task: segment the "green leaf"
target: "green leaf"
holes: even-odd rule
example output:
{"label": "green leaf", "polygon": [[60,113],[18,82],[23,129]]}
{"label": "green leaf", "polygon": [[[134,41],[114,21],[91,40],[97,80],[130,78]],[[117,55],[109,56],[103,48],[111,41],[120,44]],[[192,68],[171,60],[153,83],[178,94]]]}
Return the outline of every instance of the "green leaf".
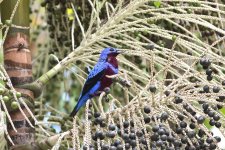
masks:
{"label": "green leaf", "polygon": [[161,2],[159,1],[155,1],[154,4],[155,7],[158,8],[161,6]]}
{"label": "green leaf", "polygon": [[212,127],[209,123],[209,119],[207,119],[209,118],[205,119],[204,124],[205,125],[207,129],[211,129]]}
{"label": "green leaf", "polygon": [[223,115],[224,117],[225,115],[225,108],[223,106],[223,108],[219,110]]}

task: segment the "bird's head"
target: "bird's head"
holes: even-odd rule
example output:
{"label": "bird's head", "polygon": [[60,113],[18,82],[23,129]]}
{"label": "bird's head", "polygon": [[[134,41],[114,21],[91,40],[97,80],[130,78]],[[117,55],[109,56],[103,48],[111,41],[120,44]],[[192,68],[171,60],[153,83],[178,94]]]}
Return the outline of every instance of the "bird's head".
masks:
{"label": "bird's head", "polygon": [[112,57],[116,57],[119,53],[120,55],[121,51],[115,48],[109,47],[104,49],[103,49],[100,56],[100,59],[106,59],[111,56]]}

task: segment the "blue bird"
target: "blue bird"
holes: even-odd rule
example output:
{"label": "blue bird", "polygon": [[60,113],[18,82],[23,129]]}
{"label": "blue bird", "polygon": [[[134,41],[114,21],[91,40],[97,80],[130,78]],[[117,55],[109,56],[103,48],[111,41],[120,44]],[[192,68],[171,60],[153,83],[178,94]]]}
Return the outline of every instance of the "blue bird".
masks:
{"label": "blue bird", "polygon": [[99,96],[101,91],[104,91],[105,88],[110,87],[111,83],[112,85],[112,80],[111,78],[107,78],[107,75],[113,75],[118,74],[118,62],[116,58],[117,55],[121,53],[122,52],[114,48],[109,47],[102,50],[100,57],[97,63],[94,67],[90,72],[86,80],[79,98],[77,103],[70,115],[72,117],[74,117],[79,110],[87,101],[87,100],[92,98],[96,96]]}

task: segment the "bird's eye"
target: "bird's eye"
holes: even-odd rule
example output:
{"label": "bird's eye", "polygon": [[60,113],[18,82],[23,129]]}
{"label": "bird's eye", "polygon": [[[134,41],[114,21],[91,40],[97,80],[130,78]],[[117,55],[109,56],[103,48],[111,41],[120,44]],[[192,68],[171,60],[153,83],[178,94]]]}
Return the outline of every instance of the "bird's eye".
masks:
{"label": "bird's eye", "polygon": [[110,48],[110,51],[114,51],[114,49],[112,48]]}

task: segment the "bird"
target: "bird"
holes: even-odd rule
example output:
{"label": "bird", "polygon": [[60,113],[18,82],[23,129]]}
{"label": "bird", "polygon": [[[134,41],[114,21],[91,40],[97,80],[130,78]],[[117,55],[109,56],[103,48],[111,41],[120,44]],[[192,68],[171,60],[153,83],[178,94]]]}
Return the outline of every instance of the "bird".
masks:
{"label": "bird", "polygon": [[94,67],[89,73],[87,78],[85,82],[82,90],[77,103],[70,115],[72,117],[74,117],[82,106],[90,99],[94,97],[99,96],[101,92],[105,89],[110,87],[112,83],[113,83],[112,78],[108,78],[107,76],[114,75],[118,74],[118,62],[116,58],[118,54],[120,54],[122,51],[112,47],[107,47],[102,50],[98,61]]}

